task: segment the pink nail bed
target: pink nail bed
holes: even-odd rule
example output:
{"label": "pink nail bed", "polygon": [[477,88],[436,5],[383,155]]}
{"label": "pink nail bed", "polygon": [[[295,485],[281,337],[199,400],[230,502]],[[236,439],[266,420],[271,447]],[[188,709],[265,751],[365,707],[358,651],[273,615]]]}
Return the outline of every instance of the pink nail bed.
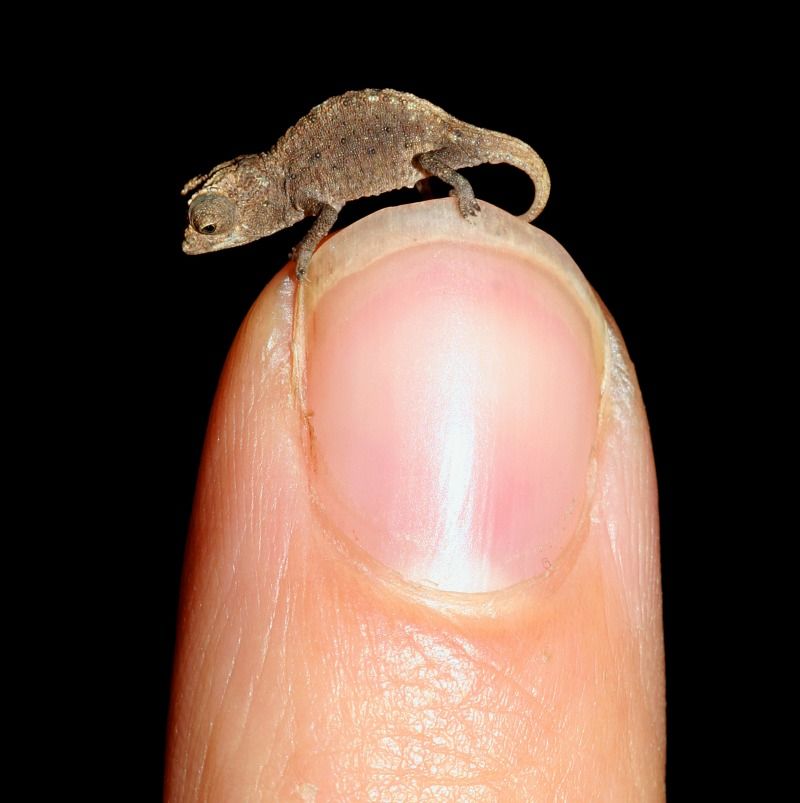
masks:
{"label": "pink nail bed", "polygon": [[587,314],[564,283],[526,256],[472,243],[429,242],[391,253],[332,285],[309,309],[306,332],[306,400],[314,437],[313,481],[319,501],[341,532],[406,579],[450,591],[475,592],[498,590],[549,571],[574,533],[585,501],[589,462],[597,424],[601,377]]}

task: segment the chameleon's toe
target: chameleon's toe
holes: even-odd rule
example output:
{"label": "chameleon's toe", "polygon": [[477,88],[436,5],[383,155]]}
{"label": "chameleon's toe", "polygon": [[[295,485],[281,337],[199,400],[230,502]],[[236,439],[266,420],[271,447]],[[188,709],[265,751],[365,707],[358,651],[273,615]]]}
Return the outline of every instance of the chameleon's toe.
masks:
{"label": "chameleon's toe", "polygon": [[461,211],[464,216],[474,216],[480,213],[480,206],[477,200],[473,198],[474,199],[469,200],[461,205]]}
{"label": "chameleon's toe", "polygon": [[460,213],[465,219],[476,215],[480,212],[480,207],[478,202],[473,195],[465,196],[454,189],[450,191],[449,195],[456,198],[458,202]]}

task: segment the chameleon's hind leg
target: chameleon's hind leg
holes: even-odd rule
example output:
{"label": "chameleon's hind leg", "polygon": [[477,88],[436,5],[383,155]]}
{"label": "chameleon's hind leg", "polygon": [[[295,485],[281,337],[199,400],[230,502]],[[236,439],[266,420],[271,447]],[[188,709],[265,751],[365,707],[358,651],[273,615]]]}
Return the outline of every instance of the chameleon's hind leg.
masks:
{"label": "chameleon's hind leg", "polygon": [[481,210],[473,190],[468,180],[461,175],[449,165],[448,148],[438,150],[420,154],[415,157],[416,165],[429,174],[437,177],[452,187],[451,195],[454,195],[457,199],[461,213],[465,218],[475,215]]}

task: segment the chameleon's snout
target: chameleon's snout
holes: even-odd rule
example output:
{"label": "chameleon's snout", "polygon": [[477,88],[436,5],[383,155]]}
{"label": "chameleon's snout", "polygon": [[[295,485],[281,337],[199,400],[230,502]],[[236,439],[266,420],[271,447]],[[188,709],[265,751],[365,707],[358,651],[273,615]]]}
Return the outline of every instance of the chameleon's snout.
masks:
{"label": "chameleon's snout", "polygon": [[229,245],[229,239],[224,235],[215,236],[199,234],[190,226],[186,228],[182,245],[183,252],[190,255],[205,253],[221,249]]}
{"label": "chameleon's snout", "polygon": [[194,254],[198,253],[197,248],[192,245],[190,238],[190,230],[187,228],[182,245],[182,249],[184,253],[189,254]]}

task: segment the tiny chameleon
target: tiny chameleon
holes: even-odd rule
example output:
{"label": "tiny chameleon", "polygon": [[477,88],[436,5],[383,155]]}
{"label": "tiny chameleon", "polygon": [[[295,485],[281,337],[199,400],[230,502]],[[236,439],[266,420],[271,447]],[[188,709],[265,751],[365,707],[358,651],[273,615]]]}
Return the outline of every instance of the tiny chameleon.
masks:
{"label": "tiny chameleon", "polygon": [[433,104],[411,94],[388,89],[364,90],[334,96],[312,109],[267,152],[237,157],[186,183],[181,195],[191,194],[183,250],[188,254],[205,253],[244,244],[277,232],[311,215],[316,219],[292,253],[298,278],[303,278],[314,250],[333,226],[345,202],[415,185],[422,190],[424,181],[434,175],[449,185],[466,220],[480,211],[471,184],[456,170],[486,163],[506,163],[526,172],[533,182],[536,194],[531,206],[520,218],[532,222],[544,208],[550,192],[550,178],[544,162],[530,146],[513,137],[461,122]]}

